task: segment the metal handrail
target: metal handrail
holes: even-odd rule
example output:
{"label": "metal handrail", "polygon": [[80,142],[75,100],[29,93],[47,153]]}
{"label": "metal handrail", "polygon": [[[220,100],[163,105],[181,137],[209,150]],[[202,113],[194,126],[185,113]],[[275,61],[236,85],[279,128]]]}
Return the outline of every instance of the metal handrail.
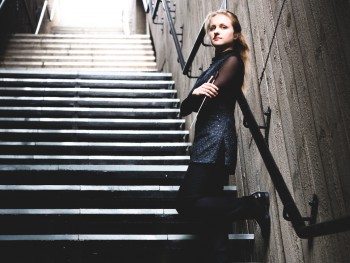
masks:
{"label": "metal handrail", "polygon": [[[278,167],[264,138],[257,123],[246,99],[242,91],[238,92],[237,101],[240,107],[245,120],[262,157],[269,174],[274,185],[284,206],[283,216],[286,220],[290,221],[298,237],[305,239],[342,232],[350,231],[350,216],[325,222],[315,223],[318,209],[318,200],[316,195],[314,195],[314,201],[309,205],[312,205],[311,216],[309,217],[302,217],[300,212],[290,192]],[[179,61],[184,74],[187,76],[194,59],[203,41],[205,35],[204,26],[202,26],[191,52],[189,58],[185,64],[182,63],[180,58]],[[179,44],[176,34],[172,20],[168,11],[167,1],[163,1],[164,6],[171,29],[179,57],[183,57],[181,49],[178,48]],[[156,16],[158,5],[161,0],[157,0],[156,7],[153,11],[152,5],[149,1],[152,18],[153,20]],[[227,1],[223,1],[221,8],[226,7],[227,7]],[[310,221],[309,225],[305,225],[305,221]]]}
{"label": "metal handrail", "polygon": [[2,0],[2,2],[0,4],[0,10],[1,10],[3,6],[6,1],[7,0]]}
{"label": "metal handrail", "polygon": [[191,51],[188,59],[186,63],[182,69],[183,74],[189,76],[189,73],[192,66],[192,64],[197,53],[200,47],[203,43],[203,39],[204,39],[206,32],[205,34],[204,22],[199,33],[197,37],[193,47]]}
{"label": "metal handrail", "polygon": [[[290,192],[276,163],[266,142],[254,117],[246,99],[241,90],[238,94],[237,101],[244,116],[245,121],[247,122],[251,133],[262,157],[270,176],[284,206],[284,213],[287,217],[286,219],[291,222],[296,234],[301,238],[309,238],[342,232],[350,231],[350,216],[325,222],[315,224],[316,216],[317,211],[311,215],[311,218],[303,218],[300,213]],[[309,221],[313,224],[306,226],[305,221]]]}
{"label": "metal handrail", "polygon": [[[162,0],[164,1],[161,2],[163,3],[163,7],[165,11],[170,28],[170,32],[173,38],[177,53],[178,57],[178,61],[180,64],[182,69],[183,69],[185,65],[185,61],[181,49],[180,43],[178,39],[172,17],[171,16],[167,1]],[[157,0],[157,4],[161,1],[159,0]],[[157,5],[155,6],[157,7]],[[156,12],[156,9],[155,10]]]}
{"label": "metal handrail", "polygon": [[46,11],[47,11],[48,1],[49,0],[45,0],[43,5],[39,20],[34,34],[37,35],[41,27],[44,16]]}

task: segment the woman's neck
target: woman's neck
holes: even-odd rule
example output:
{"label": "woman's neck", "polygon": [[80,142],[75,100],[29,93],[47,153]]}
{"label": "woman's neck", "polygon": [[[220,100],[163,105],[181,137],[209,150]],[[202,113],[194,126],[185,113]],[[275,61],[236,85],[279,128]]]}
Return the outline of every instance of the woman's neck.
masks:
{"label": "woman's neck", "polygon": [[229,51],[233,51],[233,48],[232,47],[228,47],[230,48],[222,49],[216,48],[215,51],[215,57],[220,56],[220,55]]}

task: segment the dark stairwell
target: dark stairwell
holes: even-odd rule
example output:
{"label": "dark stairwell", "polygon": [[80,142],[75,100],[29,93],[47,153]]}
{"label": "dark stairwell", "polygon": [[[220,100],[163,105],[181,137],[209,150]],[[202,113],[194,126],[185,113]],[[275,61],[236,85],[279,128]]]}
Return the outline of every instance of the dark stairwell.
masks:
{"label": "dark stairwell", "polygon": [[[179,118],[179,102],[171,74],[157,72],[149,35],[124,35],[111,32],[81,34],[64,28],[57,28],[50,35],[13,34],[3,49],[0,65],[0,238],[1,262],[184,262],[192,262],[196,245],[196,222],[189,222],[180,217],[174,208],[174,201],[177,189],[187,167],[190,144],[184,121]],[[230,235],[233,262],[251,261],[254,238],[253,234],[236,234],[243,232],[236,228]],[[226,186],[227,194],[236,194],[236,186]]]}

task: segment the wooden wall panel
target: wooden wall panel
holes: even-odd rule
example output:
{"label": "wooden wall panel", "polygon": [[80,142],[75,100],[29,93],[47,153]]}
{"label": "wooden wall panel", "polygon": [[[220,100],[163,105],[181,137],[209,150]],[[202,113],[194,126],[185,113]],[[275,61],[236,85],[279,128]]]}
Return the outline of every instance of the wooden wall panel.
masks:
{"label": "wooden wall panel", "polygon": [[[272,110],[271,128],[269,137],[270,149],[294,199],[303,216],[309,216],[310,210],[309,202],[315,192],[319,196],[320,204],[317,221],[322,222],[344,216],[350,215],[350,54],[350,1],[322,0],[286,1],[282,10],[283,0],[228,0],[228,9],[237,14],[241,22],[243,31],[251,49],[250,68],[249,77],[246,81],[246,97],[258,122],[263,124],[264,120],[263,112],[270,106]],[[271,240],[267,243],[261,239],[258,228],[254,222],[249,221],[244,229],[257,234],[254,259],[264,262],[347,262],[350,257],[350,233],[344,233],[315,238],[312,242],[298,238],[290,224],[282,216],[283,206],[272,184],[263,162],[250,133],[242,124],[242,116],[238,107],[235,111],[239,143],[238,152],[239,156],[235,177],[230,181],[236,183],[239,189],[239,195],[246,195],[259,190],[270,192],[272,204],[271,210],[272,224]],[[172,0],[176,5],[176,28],[184,27],[183,45],[182,49],[186,61],[207,12],[218,8],[222,1],[194,1]],[[175,48],[166,24],[163,32],[148,17],[157,55],[159,69],[173,73],[179,97],[183,99],[196,81],[183,76],[176,60]],[[199,67],[209,67],[214,49],[202,46],[193,64],[193,75],[199,75]],[[260,86],[259,80],[266,65],[266,69]],[[270,58],[265,64],[271,44]],[[193,116],[189,116],[186,123],[191,123]],[[278,24],[275,37],[273,32]],[[159,17],[163,17],[161,9]]]}

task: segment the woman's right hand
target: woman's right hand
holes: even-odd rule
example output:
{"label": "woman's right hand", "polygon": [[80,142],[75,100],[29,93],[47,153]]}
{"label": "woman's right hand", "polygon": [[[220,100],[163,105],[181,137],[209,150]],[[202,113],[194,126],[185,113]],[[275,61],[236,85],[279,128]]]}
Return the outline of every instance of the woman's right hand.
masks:
{"label": "woman's right hand", "polygon": [[213,77],[211,77],[208,82],[207,82],[203,84],[199,87],[195,89],[192,93],[192,95],[199,96],[203,95],[207,97],[212,98],[216,97],[218,94],[218,87],[212,83],[210,83]]}

